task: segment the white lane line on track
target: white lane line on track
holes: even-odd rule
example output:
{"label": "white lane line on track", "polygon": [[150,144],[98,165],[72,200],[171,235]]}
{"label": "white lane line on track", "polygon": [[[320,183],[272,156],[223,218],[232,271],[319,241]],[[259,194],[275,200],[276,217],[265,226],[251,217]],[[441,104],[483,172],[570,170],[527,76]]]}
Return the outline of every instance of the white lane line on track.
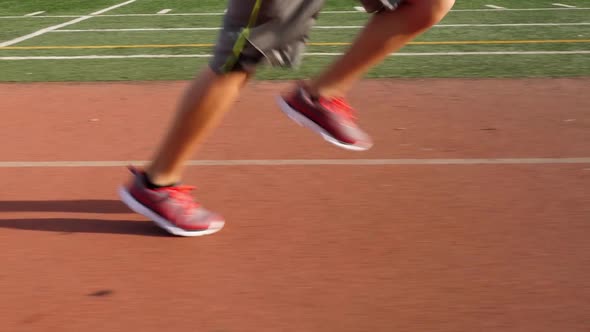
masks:
{"label": "white lane line on track", "polygon": [[[300,165],[305,166],[327,166],[331,165],[354,166],[385,166],[408,165],[522,165],[526,164],[535,165],[580,164],[590,164],[590,157],[580,157],[576,158],[471,158],[449,159],[294,159],[238,160],[192,160],[187,163],[188,166],[292,166]],[[122,167],[130,165],[142,166],[147,164],[147,161],[130,160],[128,161],[4,161],[0,162],[0,168],[36,168],[59,167],[87,168],[100,167]]]}

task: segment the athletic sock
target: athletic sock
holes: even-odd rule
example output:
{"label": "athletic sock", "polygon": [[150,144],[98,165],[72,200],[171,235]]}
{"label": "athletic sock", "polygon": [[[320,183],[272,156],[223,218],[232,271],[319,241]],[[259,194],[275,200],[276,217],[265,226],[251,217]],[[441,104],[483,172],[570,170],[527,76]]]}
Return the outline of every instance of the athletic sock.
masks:
{"label": "athletic sock", "polygon": [[149,178],[147,174],[148,173],[143,173],[143,181],[144,183],[148,188],[153,190],[163,188],[176,186],[178,184],[176,183],[175,183],[167,185],[158,185],[153,183]]}

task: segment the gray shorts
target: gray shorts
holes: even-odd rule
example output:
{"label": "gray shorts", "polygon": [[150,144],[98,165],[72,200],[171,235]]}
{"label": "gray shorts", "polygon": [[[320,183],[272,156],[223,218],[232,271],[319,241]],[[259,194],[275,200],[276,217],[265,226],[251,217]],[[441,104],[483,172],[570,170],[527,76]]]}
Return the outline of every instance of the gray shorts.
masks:
{"label": "gray shorts", "polygon": [[[316,22],[319,13],[325,4],[325,0],[229,0],[227,10],[223,20],[223,26],[218,37],[210,67],[219,74],[235,71],[254,72],[257,66],[264,63],[280,67],[297,67],[300,63],[310,31]],[[404,0],[361,0],[362,5],[371,13],[386,9],[393,10]]]}

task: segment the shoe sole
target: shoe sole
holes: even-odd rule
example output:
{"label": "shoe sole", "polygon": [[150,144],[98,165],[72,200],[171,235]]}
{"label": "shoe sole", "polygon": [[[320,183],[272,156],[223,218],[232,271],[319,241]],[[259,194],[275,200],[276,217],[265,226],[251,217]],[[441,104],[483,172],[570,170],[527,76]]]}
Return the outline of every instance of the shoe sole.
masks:
{"label": "shoe sole", "polygon": [[224,227],[224,222],[215,222],[221,225],[204,230],[198,231],[187,231],[174,225],[154,212],[138,201],[131,195],[125,187],[120,187],[118,191],[121,200],[133,211],[146,217],[155,223],[159,227],[176,236],[191,237],[209,235],[219,231]]}
{"label": "shoe sole", "polygon": [[276,99],[279,106],[282,111],[292,120],[301,126],[310,129],[315,132],[319,134],[323,139],[332,144],[339,147],[347,150],[358,151],[365,151],[372,147],[370,146],[361,146],[350,144],[345,143],[340,141],[331,135],[324,129],[308,118],[290,106],[288,104],[282,97],[277,97]]}

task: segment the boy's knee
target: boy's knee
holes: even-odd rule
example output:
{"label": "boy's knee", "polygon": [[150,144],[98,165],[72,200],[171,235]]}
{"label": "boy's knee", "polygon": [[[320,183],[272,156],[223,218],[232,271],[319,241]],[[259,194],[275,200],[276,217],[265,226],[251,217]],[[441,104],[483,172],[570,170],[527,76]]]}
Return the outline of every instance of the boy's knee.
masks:
{"label": "boy's knee", "polygon": [[432,25],[433,25],[441,21],[448,13],[452,8],[456,0],[428,0],[430,1],[425,1],[430,7]]}
{"label": "boy's knee", "polygon": [[416,29],[420,30],[429,28],[440,22],[448,13],[454,5],[455,0],[412,0],[408,1],[408,5],[414,7],[415,17],[414,22]]}

